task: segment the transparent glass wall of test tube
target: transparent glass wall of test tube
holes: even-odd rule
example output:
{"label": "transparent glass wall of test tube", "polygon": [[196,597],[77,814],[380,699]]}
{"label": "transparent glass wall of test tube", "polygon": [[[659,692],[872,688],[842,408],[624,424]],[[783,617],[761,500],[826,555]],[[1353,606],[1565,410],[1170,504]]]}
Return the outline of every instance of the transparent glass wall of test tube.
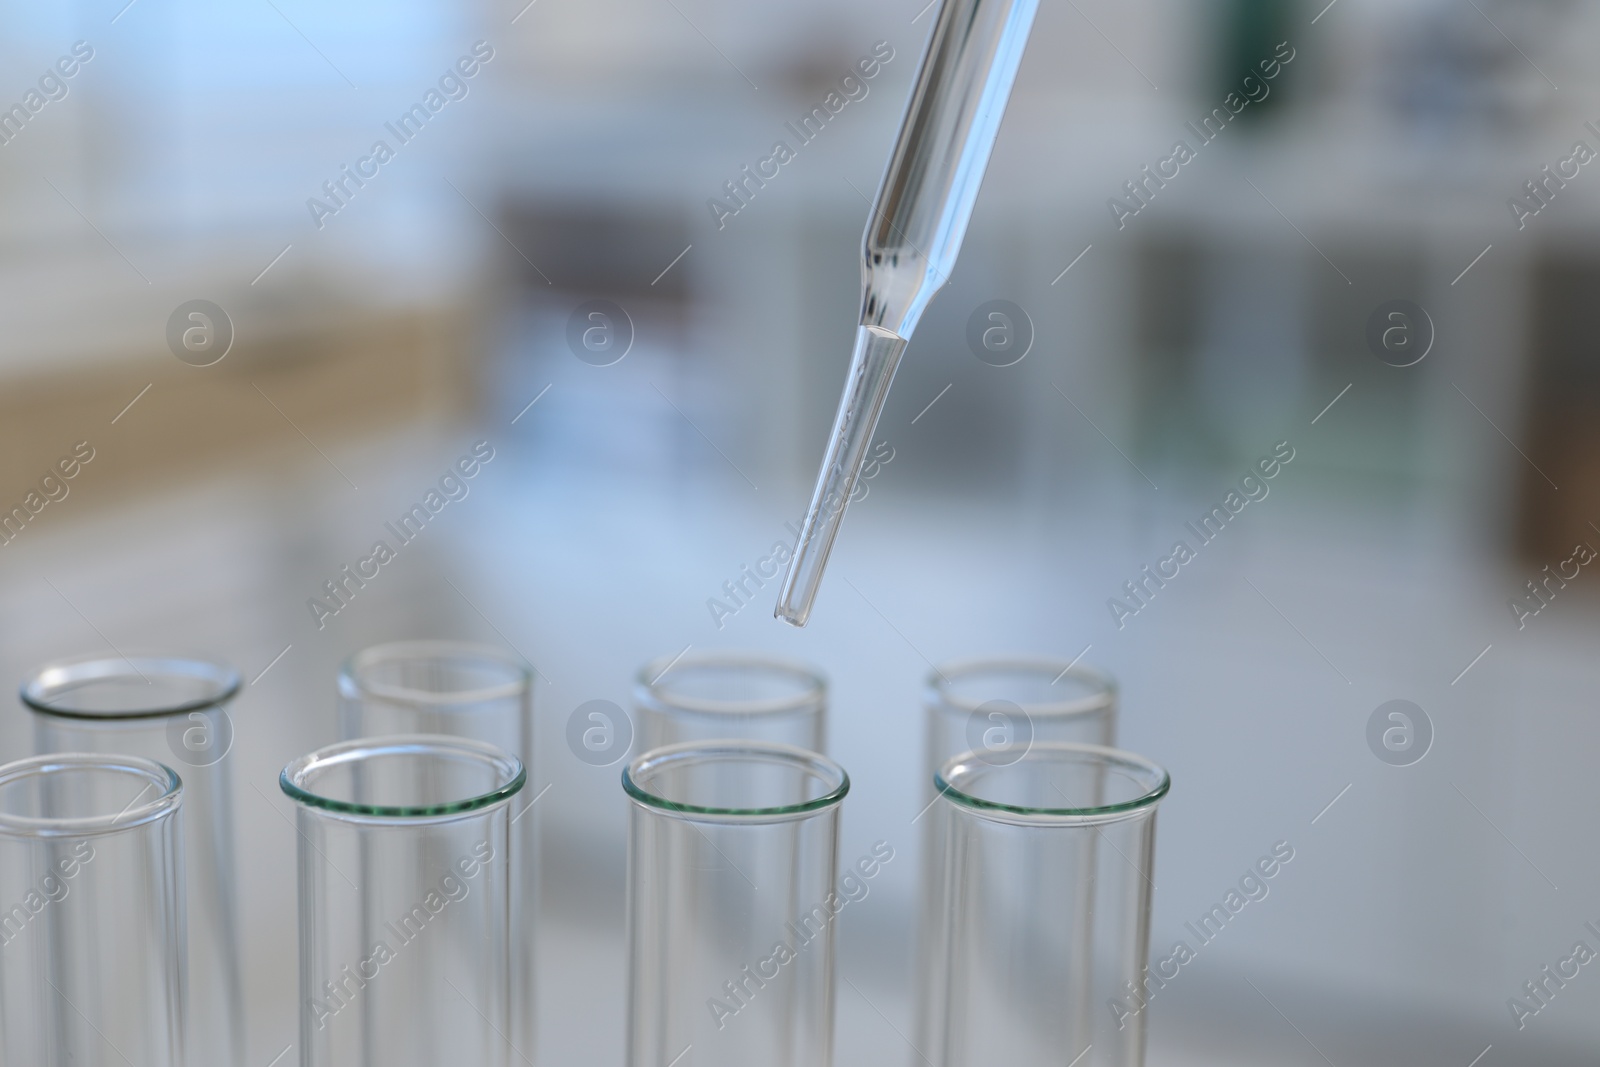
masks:
{"label": "transparent glass wall of test tube", "polygon": [[338,742],[291,761],[280,777],[280,786],[296,805],[300,995],[299,1057],[302,1067],[509,1067],[532,1059],[512,1043],[511,806],[527,779],[520,759],[494,746],[445,735],[398,735]]}
{"label": "transparent glass wall of test tube", "polygon": [[940,1040],[927,1061],[935,1067],[1144,1067],[1147,1014],[1140,992],[1148,959],[1157,809],[1171,783],[1164,769],[1135,754],[1093,745],[1037,741],[1017,762],[995,766],[969,753],[947,762],[939,771],[937,806],[946,809],[940,970],[945,974],[939,1018]]}
{"label": "transparent glass wall of test tube", "polygon": [[1022,759],[1036,743],[1075,743],[1113,747],[1117,734],[1118,696],[1115,680],[1091,667],[1055,657],[1014,657],[970,658],[942,664],[926,678],[924,693],[925,733],[918,821],[922,839],[922,871],[918,918],[916,1011],[913,1036],[918,1053],[911,1058],[913,1067],[926,1055],[933,1063],[941,1063],[948,975],[944,965],[945,871],[949,807],[936,802],[935,774],[945,763],[963,753],[976,752],[975,761],[1002,768]]}
{"label": "transparent glass wall of test tube", "polygon": [[19,696],[32,715],[36,753],[97,753],[140,757],[173,766],[182,778],[187,942],[187,1050],[192,1062],[217,1067],[246,1067],[246,1042],[233,805],[232,702],[243,684],[233,667],[205,659],[137,654],[87,657],[50,663],[27,677]]}
{"label": "transparent glass wall of test tube", "polygon": [[648,752],[629,763],[622,782],[629,801],[627,1066],[632,1067],[752,1067],[829,1067],[833,1061],[835,924],[827,904],[837,885],[841,804],[850,786],[844,770],[822,755],[776,742],[725,740],[672,745]]}
{"label": "transparent glass wall of test tube", "polygon": [[[338,678],[340,735],[343,740],[410,734],[435,734],[466,738],[493,745],[518,757],[526,768],[534,767],[533,669],[518,656],[497,647],[454,641],[427,639],[395,642],[369,647],[352,656],[342,667]],[[536,937],[539,893],[539,819],[531,804],[539,790],[528,789],[511,815],[511,855],[512,1016],[508,1037],[514,1048],[532,1054],[537,1045]]]}
{"label": "transparent glass wall of test tube", "polygon": [[80,752],[37,756],[0,766],[0,898],[7,910],[0,925],[0,1063],[22,1067],[112,1067],[224,1063],[185,1055],[185,1016],[187,1002],[183,819],[186,788],[172,768],[139,757]]}

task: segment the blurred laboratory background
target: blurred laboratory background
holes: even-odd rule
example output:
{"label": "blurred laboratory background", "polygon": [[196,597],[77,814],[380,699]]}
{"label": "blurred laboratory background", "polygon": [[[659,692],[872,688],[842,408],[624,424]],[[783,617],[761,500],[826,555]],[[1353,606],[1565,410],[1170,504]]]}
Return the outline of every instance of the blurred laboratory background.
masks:
{"label": "blurred laboratory background", "polygon": [[[981,654],[1055,655],[1110,671],[1121,682],[1121,744],[1171,769],[1157,836],[1152,958],[1182,939],[1198,951],[1148,1005],[1153,1066],[1274,1064],[1541,1065],[1592,1063],[1600,1049],[1600,973],[1545,979],[1600,923],[1600,855],[1594,829],[1600,606],[1600,327],[1599,3],[1572,0],[1044,0],[960,259],[910,345],[808,628],[775,622],[770,560],[807,506],[857,324],[861,234],[932,20],[927,0],[400,0],[321,5],[299,0],[86,0],[48,5],[3,2],[0,73],[0,679],[69,654],[166,650],[223,657],[248,683],[232,709],[250,1062],[266,1065],[296,1041],[294,823],[275,777],[288,760],[336,738],[334,673],[344,657],[379,641],[441,636],[508,647],[537,668],[538,754],[529,780],[542,837],[540,1064],[622,1061],[625,804],[618,773],[569,749],[567,719],[588,700],[627,705],[638,665],[686,650],[760,650],[818,664],[831,679],[830,753],[851,772],[842,857],[888,842],[896,858],[840,920],[839,1065],[909,1064],[922,776],[922,685],[934,664]],[[1188,931],[1281,845],[1294,858],[1203,945]],[[473,448],[488,459],[408,542],[388,533]],[[1373,716],[1395,700],[1413,704],[1411,747],[1384,746]],[[19,705],[0,717],[0,760],[32,754],[32,727]],[[365,584],[338,583],[382,538],[397,550]]]}

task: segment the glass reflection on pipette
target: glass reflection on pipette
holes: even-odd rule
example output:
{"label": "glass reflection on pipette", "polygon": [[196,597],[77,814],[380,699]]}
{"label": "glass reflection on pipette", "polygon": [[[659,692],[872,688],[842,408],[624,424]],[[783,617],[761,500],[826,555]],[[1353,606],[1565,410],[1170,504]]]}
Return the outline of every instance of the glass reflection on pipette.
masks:
{"label": "glass reflection on pipette", "polygon": [[807,624],[824,569],[904,349],[929,301],[947,279],[962,242],[1037,7],[1037,0],[943,0],[900,132],[866,227],[863,244],[861,317],[850,369],[808,512],[774,614],[795,627]]}

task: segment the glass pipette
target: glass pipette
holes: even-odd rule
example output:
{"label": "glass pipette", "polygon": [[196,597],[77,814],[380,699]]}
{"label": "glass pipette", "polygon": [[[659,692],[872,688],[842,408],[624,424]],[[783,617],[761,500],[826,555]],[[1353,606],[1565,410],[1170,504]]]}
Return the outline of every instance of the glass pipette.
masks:
{"label": "glass pipette", "polygon": [[905,117],[865,229],[862,267],[863,297],[860,322],[849,372],[811,503],[775,610],[775,616],[797,627],[807,623],[824,569],[902,354],[929,301],[946,280],[957,257],[1037,8],[1039,0],[942,0]]}

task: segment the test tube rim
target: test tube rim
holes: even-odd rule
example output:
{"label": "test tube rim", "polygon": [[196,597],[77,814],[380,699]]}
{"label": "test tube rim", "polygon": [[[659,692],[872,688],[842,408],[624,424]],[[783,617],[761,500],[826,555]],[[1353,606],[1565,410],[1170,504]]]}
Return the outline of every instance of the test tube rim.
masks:
{"label": "test tube rim", "polygon": [[[407,734],[353,739],[330,744],[294,759],[279,774],[280,789],[296,802],[329,815],[356,822],[392,823],[443,822],[507,802],[526,785],[527,771],[520,758],[493,745],[454,736],[427,734]],[[386,754],[412,753],[427,750],[452,750],[456,755],[479,760],[498,767],[506,781],[490,791],[447,803],[424,805],[378,805],[345,801],[319,794],[301,784],[305,776],[319,768]]]}
{"label": "test tube rim", "polygon": [[1121,821],[1154,809],[1170,790],[1171,776],[1163,767],[1136,753],[1106,746],[1067,742],[1036,742],[1017,760],[1007,766],[1052,755],[1071,754],[1093,757],[1149,777],[1153,783],[1138,796],[1126,801],[1087,807],[1045,808],[1011,804],[978,797],[951,784],[952,777],[964,766],[974,762],[993,769],[995,764],[976,751],[965,752],[948,760],[934,773],[934,786],[940,797],[982,818],[1021,825],[1096,825]]}
{"label": "test tube rim", "polygon": [[[828,680],[821,670],[803,662],[783,657],[733,651],[711,650],[678,657],[660,656],[641,666],[635,675],[635,699],[640,705],[656,710],[709,716],[776,717],[815,710],[825,705],[828,694]],[[674,670],[683,667],[715,667],[760,668],[798,678],[805,683],[805,689],[796,696],[735,702],[669,695],[659,688],[661,681]]]}
{"label": "test tube rim", "polygon": [[[117,721],[163,718],[221,707],[231,702],[243,687],[239,671],[226,664],[206,657],[156,654],[136,654],[129,656],[88,655],[52,661],[34,671],[19,687],[19,700],[34,712],[63,718],[91,721]],[[60,706],[59,698],[49,698],[50,687],[63,683],[73,685],[64,692],[76,692],[93,683],[109,680],[148,679],[149,674],[205,680],[213,683],[214,691],[207,696],[186,701],[118,710],[91,709]]]}
{"label": "test tube rim", "polygon": [[161,790],[156,797],[137,806],[131,803],[119,812],[69,818],[59,818],[19,815],[0,809],[0,837],[29,838],[76,838],[114,834],[158,820],[178,809],[182,801],[183,783],[176,771],[160,762],[130,755],[73,752],[38,755],[9,762],[0,767],[0,788],[25,776],[37,776],[89,769],[126,773],[143,779]]}
{"label": "test tube rim", "polygon": [[952,677],[974,673],[980,670],[999,671],[1007,670],[1032,671],[1070,677],[1090,683],[1097,691],[1083,697],[1055,702],[1015,702],[1028,716],[1038,718],[1064,718],[1093,715],[1115,707],[1119,691],[1118,684],[1113,676],[1092,666],[1050,657],[1000,656],[963,658],[935,668],[926,677],[928,706],[938,711],[971,714],[979,713],[989,701],[961,697],[950,691]]}
{"label": "test tube rim", "polygon": [[[390,701],[439,707],[460,707],[475,711],[494,701],[519,696],[531,688],[533,672],[528,663],[519,656],[492,645],[446,639],[415,639],[382,643],[367,647],[349,656],[341,666],[338,677],[341,696],[363,695]],[[360,673],[382,662],[418,656],[450,654],[476,658],[509,670],[515,678],[501,684],[471,689],[436,691],[372,681]]]}
{"label": "test tube rim", "polygon": [[[693,821],[756,824],[799,821],[839,805],[850,790],[850,779],[843,767],[827,756],[792,745],[776,742],[736,740],[682,742],[647,751],[627,764],[622,773],[623,790],[635,804],[652,812]],[[766,762],[801,766],[833,785],[822,795],[798,804],[753,808],[718,807],[687,804],[670,800],[648,790],[638,783],[640,775],[662,764],[696,759],[706,761],[730,756],[740,756]]]}

